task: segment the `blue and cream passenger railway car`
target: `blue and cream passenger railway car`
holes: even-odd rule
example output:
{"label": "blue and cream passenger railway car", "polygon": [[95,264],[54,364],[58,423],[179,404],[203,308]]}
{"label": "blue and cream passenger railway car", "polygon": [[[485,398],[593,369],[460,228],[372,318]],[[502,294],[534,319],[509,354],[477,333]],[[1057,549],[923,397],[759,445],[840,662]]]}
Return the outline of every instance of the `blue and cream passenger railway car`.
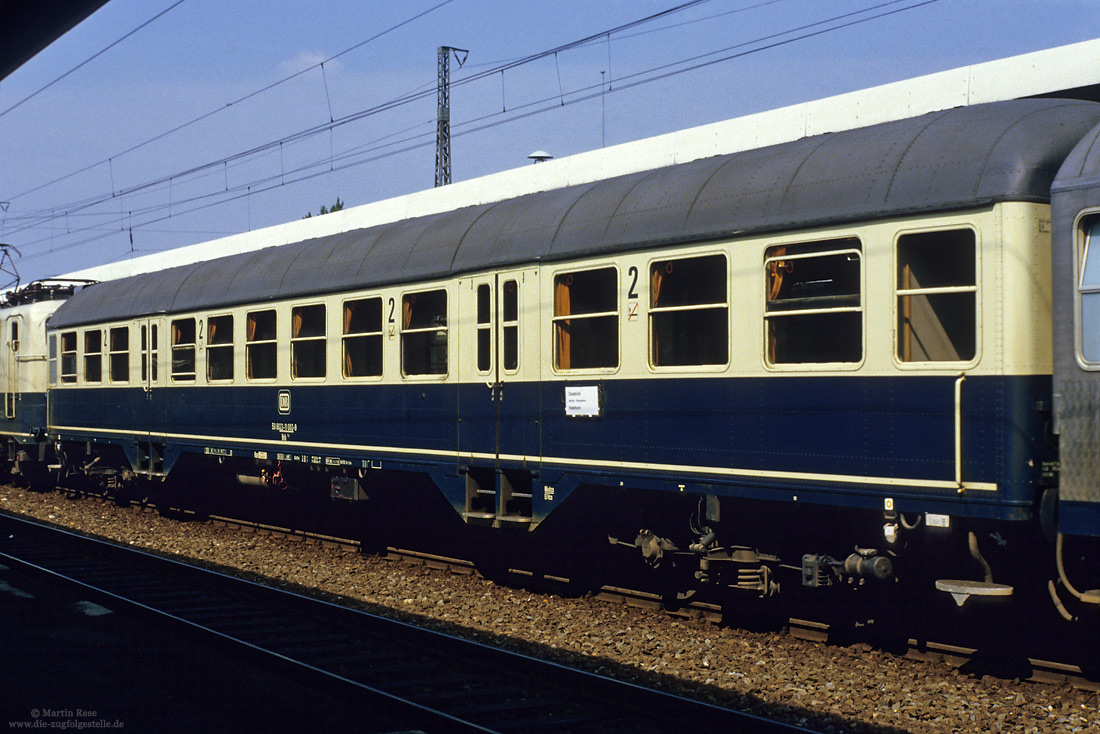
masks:
{"label": "blue and cream passenger railway car", "polygon": [[[113,485],[166,478],[184,464],[220,471],[249,485],[297,489],[339,499],[400,505],[405,485],[430,486],[465,524],[575,542],[571,523],[582,520],[654,566],[686,568],[685,581],[765,595],[791,588],[937,586],[961,605],[975,597],[1010,597],[1026,588],[1058,595],[1053,538],[1065,536],[1094,555],[1099,531],[1095,444],[1069,521],[1059,515],[1058,428],[1053,377],[1052,252],[1069,249],[1068,231],[1052,240],[1051,185],[1065,158],[1100,121],[1100,105],[1066,100],[1025,100],[960,108],[463,208],[98,284],[74,294],[49,321],[51,393],[49,425],[66,473],[93,476]],[[1074,366],[1092,376],[1091,331],[1087,324]],[[1086,277],[1074,298],[1081,319],[1093,313]],[[1086,244],[1097,215],[1090,209],[1071,226]],[[1071,563],[1067,574],[1096,574],[1089,564]],[[1085,594],[1065,614],[1091,610]]]}

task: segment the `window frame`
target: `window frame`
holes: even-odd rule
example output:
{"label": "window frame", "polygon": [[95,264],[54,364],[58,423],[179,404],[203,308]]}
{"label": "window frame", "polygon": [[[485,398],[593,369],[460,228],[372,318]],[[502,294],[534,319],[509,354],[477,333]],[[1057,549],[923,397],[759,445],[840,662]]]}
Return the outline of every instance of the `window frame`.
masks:
{"label": "window frame", "polygon": [[[169,319],[169,328],[171,336],[170,353],[170,378],[172,383],[197,383],[198,366],[197,361],[200,329],[197,317],[191,316]],[[177,371],[176,353],[186,354],[190,352],[191,371]],[[177,324],[182,324],[190,322],[191,342],[177,341]],[[185,335],[181,333],[178,337],[182,339]]]}
{"label": "window frame", "polygon": [[[327,306],[323,301],[314,303],[296,304],[291,306],[290,331],[290,378],[295,381],[322,381],[326,379],[328,372],[327,366],[328,352],[327,346],[328,332],[328,311]],[[299,374],[299,350],[316,349],[320,344],[320,374]],[[304,313],[316,309],[320,309],[321,334],[308,334],[304,336],[295,333],[295,329],[307,326]],[[297,318],[300,312],[304,314],[299,326]],[[309,360],[302,359],[303,364],[308,364]]]}
{"label": "window frame", "polygon": [[1073,274],[1074,322],[1073,326],[1075,359],[1080,368],[1087,371],[1100,371],[1100,358],[1093,360],[1088,359],[1085,353],[1085,347],[1083,334],[1085,325],[1084,295],[1100,292],[1100,285],[1092,286],[1082,286],[1082,280],[1085,274],[1084,269],[1087,260],[1092,226],[1100,227],[1100,207],[1090,207],[1079,212],[1075,220],[1073,230],[1075,238],[1073,254]]}
{"label": "window frame", "polygon": [[47,344],[47,358],[48,362],[47,379],[48,386],[57,386],[60,377],[58,368],[59,354],[58,334],[52,333],[48,335]]}
{"label": "window frame", "polygon": [[[867,299],[865,242],[857,233],[835,235],[829,238],[765,243],[763,247],[763,278],[760,282],[764,285],[762,304],[762,361],[766,370],[775,372],[842,371],[857,371],[867,362]],[[806,260],[847,254],[855,254],[859,263],[858,286],[858,306],[794,309],[768,312],[769,296],[768,272],[772,263],[778,265],[786,261]],[[771,357],[770,320],[803,316],[825,315],[857,312],[860,316],[859,340],[860,344],[860,358],[854,361],[827,361],[785,362],[773,361]],[[781,247],[797,250],[794,254],[767,254]],[[816,248],[809,251],[803,248]]]}
{"label": "window frame", "polygon": [[[60,332],[59,352],[60,358],[59,385],[75,385],[78,381],[78,366],[80,362],[78,349],[79,341],[78,332],[74,330]],[[66,372],[66,360],[71,360],[71,371]],[[71,349],[66,349],[66,341],[70,341]]]}
{"label": "window frame", "polygon": [[[383,379],[385,371],[385,341],[384,298],[378,294],[344,299],[340,304],[341,324],[341,341],[340,354],[341,364],[340,375],[344,380],[359,381],[378,381]],[[378,374],[349,375],[348,342],[354,340],[376,339],[378,343]],[[352,325],[348,315],[348,305],[353,304],[366,304],[377,300],[378,308],[378,331],[350,331]]]}
{"label": "window frame", "polygon": [[140,324],[139,335],[140,365],[140,381],[142,385],[154,385],[158,384],[159,354],[159,323],[154,321],[146,321]]}
{"label": "window frame", "polygon": [[[404,292],[401,293],[400,301],[402,306],[398,338],[400,353],[400,369],[402,378],[416,380],[444,380],[449,376],[451,367],[450,310],[451,295],[447,287],[446,285],[436,287]],[[443,349],[445,363],[443,372],[409,372],[406,363],[406,338],[434,334],[443,336]],[[438,293],[443,295],[443,309],[444,323],[440,325],[432,325],[425,327],[411,327],[412,312],[411,307],[417,296]],[[410,304],[410,308],[406,313],[406,303]],[[410,326],[406,326],[406,322],[410,322]],[[409,298],[414,300],[410,303]],[[429,350],[433,348],[430,344]]]}
{"label": "window frame", "polygon": [[[980,230],[971,223],[959,222],[915,229],[898,230],[894,235],[891,244],[892,250],[891,291],[893,295],[892,312],[893,335],[891,353],[895,366],[904,370],[919,370],[942,369],[955,371],[972,367],[980,361],[982,354],[982,262]],[[933,295],[943,293],[957,293],[974,292],[974,354],[972,358],[957,360],[904,360],[899,353],[901,344],[899,329],[902,309],[901,297],[908,296]],[[898,277],[900,265],[899,244],[903,237],[930,234],[967,231],[973,236],[974,252],[974,285],[903,289],[898,287]]]}
{"label": "window frame", "polygon": [[475,369],[480,376],[488,376],[495,372],[496,356],[493,313],[494,309],[494,288],[491,282],[486,281],[475,284]]}
{"label": "window frame", "polygon": [[[499,309],[500,347],[499,362],[501,371],[508,375],[514,375],[519,373],[522,365],[521,355],[522,349],[522,329],[520,315],[521,310],[520,291],[522,281],[520,277],[513,275],[508,275],[500,285],[499,296]],[[515,319],[507,319],[508,313],[507,302],[510,297],[515,300]],[[508,361],[511,346],[515,351],[515,363],[514,367],[509,367]],[[510,283],[513,287],[512,291],[507,290]]]}
{"label": "window frame", "polygon": [[[551,368],[555,374],[615,374],[622,368],[622,327],[620,323],[620,315],[622,299],[622,284],[620,269],[616,263],[598,263],[575,267],[563,268],[552,273],[549,280],[551,292]],[[582,320],[613,319],[615,326],[615,361],[613,365],[605,365],[590,367],[561,367],[561,323],[565,321]],[[612,310],[594,311],[576,313],[558,314],[558,291],[559,277],[607,270],[614,274],[614,302]],[[572,363],[572,346],[570,352],[570,363]],[[567,287],[571,287],[572,283],[566,283]],[[572,334],[568,339],[572,342]]]}
{"label": "window frame", "polygon": [[[103,374],[104,332],[102,328],[95,328],[82,331],[83,341],[82,359],[83,371],[83,384],[103,384]],[[89,367],[92,363],[97,365],[95,379],[89,377]],[[88,349],[91,344],[95,344],[95,352]]]}
{"label": "window frame", "polygon": [[[205,341],[206,363],[206,378],[207,382],[218,384],[231,383],[235,380],[235,324],[234,313],[221,313],[206,316],[206,337]],[[213,367],[221,360],[225,360],[223,354],[228,354],[229,377],[213,377]],[[224,340],[218,327],[227,321],[229,325],[227,329],[228,341]],[[218,341],[214,341],[217,334]]]}
{"label": "window frame", "polygon": [[[245,336],[245,379],[249,382],[275,382],[278,378],[278,311],[275,307],[246,311],[245,318],[246,331]],[[255,349],[265,349],[270,348],[275,352],[272,360],[273,374],[257,377],[253,377],[253,361],[252,356]],[[273,337],[267,339],[254,339],[249,337],[249,327],[254,316],[270,314],[273,319],[271,332]]]}
{"label": "window frame", "polygon": [[[108,373],[109,381],[113,384],[127,384],[131,381],[130,372],[130,352],[129,325],[111,327],[107,330],[108,338]],[[116,338],[120,332],[123,336],[125,344],[122,349],[117,349]],[[121,373],[125,376],[121,378],[116,377],[116,368],[121,364]]]}
{"label": "window frame", "polygon": [[[646,264],[647,343],[646,348],[648,365],[653,372],[721,372],[728,369],[732,361],[732,341],[730,265],[730,258],[727,252],[723,250],[689,253],[677,253],[651,259]],[[725,310],[725,347],[726,357],[724,362],[671,365],[658,365],[655,357],[656,331],[654,327],[654,315],[708,311]],[[667,306],[653,306],[653,279],[654,267],[664,263],[674,263],[690,260],[702,260],[716,257],[722,258],[723,264],[722,281],[726,299],[721,302],[702,302],[685,305]]]}

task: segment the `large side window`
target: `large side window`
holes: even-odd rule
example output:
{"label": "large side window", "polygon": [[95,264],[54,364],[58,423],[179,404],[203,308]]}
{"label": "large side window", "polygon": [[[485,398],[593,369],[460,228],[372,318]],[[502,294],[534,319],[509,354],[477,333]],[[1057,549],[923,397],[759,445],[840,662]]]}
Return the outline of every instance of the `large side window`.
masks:
{"label": "large side window", "polygon": [[292,364],[292,378],[313,378],[324,377],[326,373],[326,310],[323,304],[304,306],[297,306],[292,309],[292,327],[291,342]]}
{"label": "large side window", "polygon": [[172,320],[171,322],[172,340],[172,361],[171,374],[173,381],[194,381],[196,377],[196,327],[194,318]]}
{"label": "large side window", "polygon": [[405,375],[447,375],[448,364],[447,295],[444,289],[403,295],[402,303],[402,328],[401,332],[402,370]]}
{"label": "large side window", "polygon": [[618,367],[618,300],[617,273],[613,267],[557,274],[554,281],[554,352],[555,368],[562,370]]}
{"label": "large side window", "polygon": [[343,372],[345,377],[376,377],[382,375],[383,353],[382,298],[371,298],[347,301],[343,305]]}
{"label": "large side window", "polygon": [[222,315],[210,317],[207,321],[207,379],[211,381],[233,380],[234,373],[233,315]]}
{"label": "large side window", "polygon": [[61,382],[64,384],[72,384],[76,382],[77,378],[77,333],[73,331],[61,333]]}
{"label": "large side window", "polygon": [[725,365],[728,361],[728,316],[726,259],[723,254],[691,258],[660,260],[650,266],[650,344],[651,364],[656,367],[711,365]]}
{"label": "large side window", "polygon": [[274,309],[247,313],[246,353],[246,371],[248,379],[273,379],[277,377],[276,313]]}
{"label": "large side window", "polygon": [[861,361],[863,352],[861,247],[858,239],[850,238],[830,242],[771,247],[766,250],[765,273],[767,360],[770,365],[826,363],[855,363]]}
{"label": "large side window", "polygon": [[897,357],[904,362],[968,361],[976,357],[977,295],[975,234],[969,229],[901,235],[897,241]]}
{"label": "large side window", "polygon": [[98,383],[102,381],[102,355],[103,339],[101,330],[89,330],[84,333],[84,382],[89,383]]}
{"label": "large side window", "polygon": [[1087,363],[1100,364],[1100,218],[1095,217],[1085,222],[1084,240],[1078,270],[1078,287],[1080,306],[1080,322],[1078,326],[1080,331],[1081,357]]}
{"label": "large side window", "polygon": [[129,381],[129,327],[116,327],[109,330],[109,360],[110,380],[117,383]]}

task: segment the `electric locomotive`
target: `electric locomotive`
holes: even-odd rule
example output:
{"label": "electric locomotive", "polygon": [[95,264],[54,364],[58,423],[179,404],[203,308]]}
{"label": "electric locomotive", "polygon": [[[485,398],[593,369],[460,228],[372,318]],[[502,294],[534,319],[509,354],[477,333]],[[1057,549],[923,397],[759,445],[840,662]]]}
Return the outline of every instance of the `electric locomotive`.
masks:
{"label": "electric locomotive", "polygon": [[[1052,256],[1093,230],[1092,189],[1065,183],[1065,198],[1087,196],[1069,231],[1052,237],[1051,181],[1075,146],[1100,123],[1100,105],[1070,100],[1021,100],[965,107],[463,208],[98,284],[74,295],[49,320],[50,429],[65,475],[91,477],[110,487],[167,481],[183,466],[233,477],[241,484],[417,514],[433,500],[406,487],[423,487],[469,530],[555,539],[543,548],[590,542],[582,527],[660,569],[678,569],[673,582],[766,597],[788,590],[938,588],[961,606],[972,600],[1009,599],[1023,587],[1057,595],[1072,573],[1093,573],[1100,522],[1094,471],[1059,502],[1058,442],[1070,425],[1066,394],[1053,391]],[[1085,552],[1067,569],[1054,548],[1066,535]],[[1077,318],[1092,316],[1091,285],[1074,290]],[[1068,617],[1091,611],[1093,591],[1072,600]],[[1076,367],[1091,375],[1092,343],[1086,335]]]}
{"label": "electric locomotive", "polygon": [[3,446],[0,462],[3,472],[36,486],[50,486],[52,479],[48,468],[53,461],[52,446],[46,436],[47,360],[45,322],[63,300],[71,296],[79,283],[46,280],[33,282],[5,293],[0,301],[0,328],[4,337],[0,341],[0,383],[3,393],[3,415],[0,419],[0,440]]}

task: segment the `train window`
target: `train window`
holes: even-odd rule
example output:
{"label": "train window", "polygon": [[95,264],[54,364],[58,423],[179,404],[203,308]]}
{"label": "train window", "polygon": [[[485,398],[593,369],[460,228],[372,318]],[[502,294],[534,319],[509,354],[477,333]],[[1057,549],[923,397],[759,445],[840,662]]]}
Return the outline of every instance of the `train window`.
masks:
{"label": "train window", "polygon": [[1093,217],[1084,222],[1085,232],[1084,244],[1079,265],[1078,289],[1080,304],[1080,331],[1081,357],[1084,362],[1092,364],[1100,363],[1100,219]]}
{"label": "train window", "polygon": [[374,377],[381,376],[383,355],[382,298],[377,297],[344,302],[343,315],[343,368],[345,377]]}
{"label": "train window", "polygon": [[247,313],[246,356],[246,371],[248,379],[274,379],[277,375],[277,350],[276,346],[277,326],[276,312],[272,310]]}
{"label": "train window", "polygon": [[823,363],[854,363],[862,360],[862,293],[861,248],[859,239],[850,238],[822,243],[769,247],[765,256],[765,272],[767,363],[773,365]]}
{"label": "train window", "polygon": [[518,334],[519,330],[518,307],[518,284],[516,280],[508,280],[503,284],[502,297],[502,357],[503,361],[502,365],[505,370],[510,372],[518,370]]}
{"label": "train window", "polygon": [[74,330],[70,332],[65,332],[61,334],[61,382],[64,384],[71,384],[76,382],[77,376],[77,334]]}
{"label": "train window", "polygon": [[102,349],[103,343],[102,330],[87,330],[84,335],[84,381],[88,383],[98,383],[102,381]]}
{"label": "train window", "polygon": [[10,337],[10,347],[12,352],[18,352],[20,343],[19,336],[19,322],[14,319],[19,317],[14,317],[11,322]]}
{"label": "train window", "polygon": [[728,361],[728,316],[726,259],[723,254],[699,257],[656,261],[650,268],[650,351],[652,366],[659,367],[702,365],[725,365]]}
{"label": "train window", "polygon": [[56,335],[50,335],[48,339],[48,382],[51,386],[57,384],[57,380],[58,376],[57,367],[58,347]]}
{"label": "train window", "polygon": [[116,327],[109,330],[109,359],[110,381],[115,382],[129,382],[129,327]]}
{"label": "train window", "polygon": [[297,306],[292,309],[292,328],[291,341],[292,363],[292,378],[324,378],[326,373],[326,310],[323,304],[306,306]]}
{"label": "train window", "polygon": [[141,325],[140,336],[141,364],[141,379],[143,383],[149,381],[156,382],[157,378],[158,354],[158,326],[154,324],[150,326]]}
{"label": "train window", "polygon": [[211,381],[233,380],[234,374],[233,315],[228,315],[210,317],[207,321],[207,379]]}
{"label": "train window", "polygon": [[402,301],[402,319],[401,342],[403,375],[446,375],[448,367],[447,347],[448,343],[447,318],[447,295],[445,289],[404,295]]}
{"label": "train window", "polygon": [[898,301],[897,356],[903,362],[968,361],[976,356],[977,291],[975,234],[969,229],[901,235],[897,242],[897,295]]}
{"label": "train window", "polygon": [[477,289],[477,313],[476,336],[477,368],[479,372],[486,373],[491,370],[492,356],[492,302],[491,287],[487,284],[480,284]]}
{"label": "train window", "polygon": [[617,273],[613,267],[592,270],[557,274],[554,283],[554,332],[555,368],[563,370],[601,368],[613,368],[618,366],[618,300]]}
{"label": "train window", "polygon": [[194,381],[196,377],[196,331],[195,318],[172,320],[172,359],[171,376],[174,381]]}

